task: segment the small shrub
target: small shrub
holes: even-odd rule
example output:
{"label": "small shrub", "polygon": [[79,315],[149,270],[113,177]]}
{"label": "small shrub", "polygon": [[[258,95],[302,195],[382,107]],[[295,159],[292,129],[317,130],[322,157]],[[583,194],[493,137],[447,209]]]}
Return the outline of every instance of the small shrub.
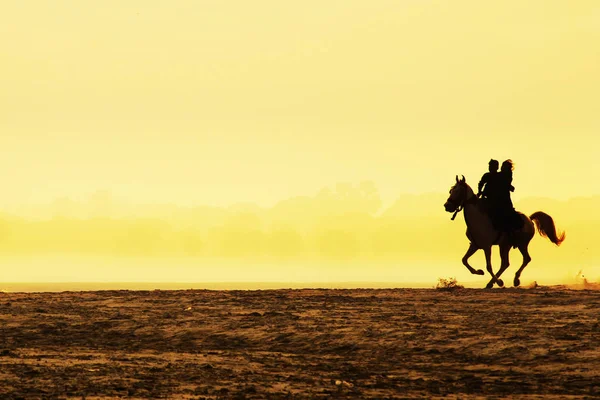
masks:
{"label": "small shrub", "polygon": [[449,290],[462,289],[465,287],[462,285],[458,284],[456,278],[438,278],[438,282],[436,286],[436,289],[441,290]]}

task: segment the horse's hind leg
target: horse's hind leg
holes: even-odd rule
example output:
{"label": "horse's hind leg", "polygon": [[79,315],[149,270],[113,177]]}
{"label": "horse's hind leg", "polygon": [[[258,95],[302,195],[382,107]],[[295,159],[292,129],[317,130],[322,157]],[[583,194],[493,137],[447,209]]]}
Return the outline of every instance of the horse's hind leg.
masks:
{"label": "horse's hind leg", "polygon": [[465,255],[463,256],[462,261],[463,265],[473,274],[478,275],[484,275],[484,271],[480,269],[476,270],[468,264],[468,259],[479,249],[477,246],[472,243],[470,243],[470,245]]}
{"label": "horse's hind leg", "polygon": [[519,245],[519,247],[518,247],[520,251],[523,256],[523,262],[521,266],[515,274],[514,282],[514,286],[516,287],[520,286],[520,276],[525,267],[528,265],[531,260],[531,258],[528,251],[528,243],[524,243],[526,244]]}

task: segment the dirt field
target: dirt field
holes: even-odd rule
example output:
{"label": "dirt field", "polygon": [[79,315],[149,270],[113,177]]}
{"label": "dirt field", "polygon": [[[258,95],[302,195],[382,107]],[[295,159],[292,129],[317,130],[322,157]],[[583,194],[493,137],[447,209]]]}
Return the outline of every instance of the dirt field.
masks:
{"label": "dirt field", "polygon": [[113,291],[45,293],[0,293],[0,399],[81,398],[405,398],[600,398],[600,291],[557,288],[440,291],[431,289],[364,290],[185,291]]}

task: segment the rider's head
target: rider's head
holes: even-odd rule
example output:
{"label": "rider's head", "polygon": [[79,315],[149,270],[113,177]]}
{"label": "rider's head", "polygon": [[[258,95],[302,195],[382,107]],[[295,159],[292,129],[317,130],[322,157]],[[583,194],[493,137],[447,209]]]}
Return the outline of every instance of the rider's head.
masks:
{"label": "rider's head", "polygon": [[512,160],[510,159],[503,161],[501,168],[501,171],[513,171],[514,169],[514,165]]}
{"label": "rider's head", "polygon": [[489,162],[489,171],[492,172],[496,172],[498,171],[499,163],[497,160],[491,159]]}

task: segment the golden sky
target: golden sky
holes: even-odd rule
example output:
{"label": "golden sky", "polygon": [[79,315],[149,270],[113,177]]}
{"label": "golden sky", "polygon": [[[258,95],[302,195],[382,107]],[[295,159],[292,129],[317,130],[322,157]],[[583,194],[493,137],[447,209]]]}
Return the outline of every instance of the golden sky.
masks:
{"label": "golden sky", "polygon": [[37,1],[3,1],[0,17],[0,143],[3,190],[2,203],[47,201],[59,196],[79,196],[102,188],[131,201],[221,205],[250,200],[267,206],[292,195],[314,193],[321,187],[343,181],[374,180],[388,202],[401,193],[446,192],[455,174],[463,174],[473,183],[485,170],[490,157],[515,160],[515,196],[543,196],[559,198],[600,193],[600,165],[597,159],[600,92],[600,4],[596,1],[475,1],[359,0],[283,2],[278,0],[122,1],[83,2],[75,0]]}
{"label": "golden sky", "polygon": [[[296,195],[314,196],[324,187],[343,182],[373,181],[388,208],[402,194],[447,193],[455,174],[464,174],[474,187],[490,158],[515,160],[515,200],[540,196],[551,200],[600,194],[600,117],[600,1],[556,1],[310,0],[293,2],[276,0],[107,0],[96,2],[73,0],[3,1],[0,14],[0,159],[3,187],[0,208],[5,210],[62,199],[62,208],[74,207],[66,197],[79,201],[98,191],[130,204],[213,205],[220,207],[244,201],[268,207]],[[31,239],[32,231],[23,230],[19,240],[4,247],[17,248]],[[591,260],[584,243],[568,252]],[[43,224],[35,227],[41,247],[48,228]],[[435,217],[448,221],[441,204],[435,200]],[[59,228],[78,238],[80,228],[66,225]],[[453,245],[459,261],[464,236]],[[142,223],[138,245],[151,229]],[[462,223],[456,223],[456,232],[465,232]],[[185,243],[185,231],[174,235]],[[347,229],[359,232],[361,224]]]}

